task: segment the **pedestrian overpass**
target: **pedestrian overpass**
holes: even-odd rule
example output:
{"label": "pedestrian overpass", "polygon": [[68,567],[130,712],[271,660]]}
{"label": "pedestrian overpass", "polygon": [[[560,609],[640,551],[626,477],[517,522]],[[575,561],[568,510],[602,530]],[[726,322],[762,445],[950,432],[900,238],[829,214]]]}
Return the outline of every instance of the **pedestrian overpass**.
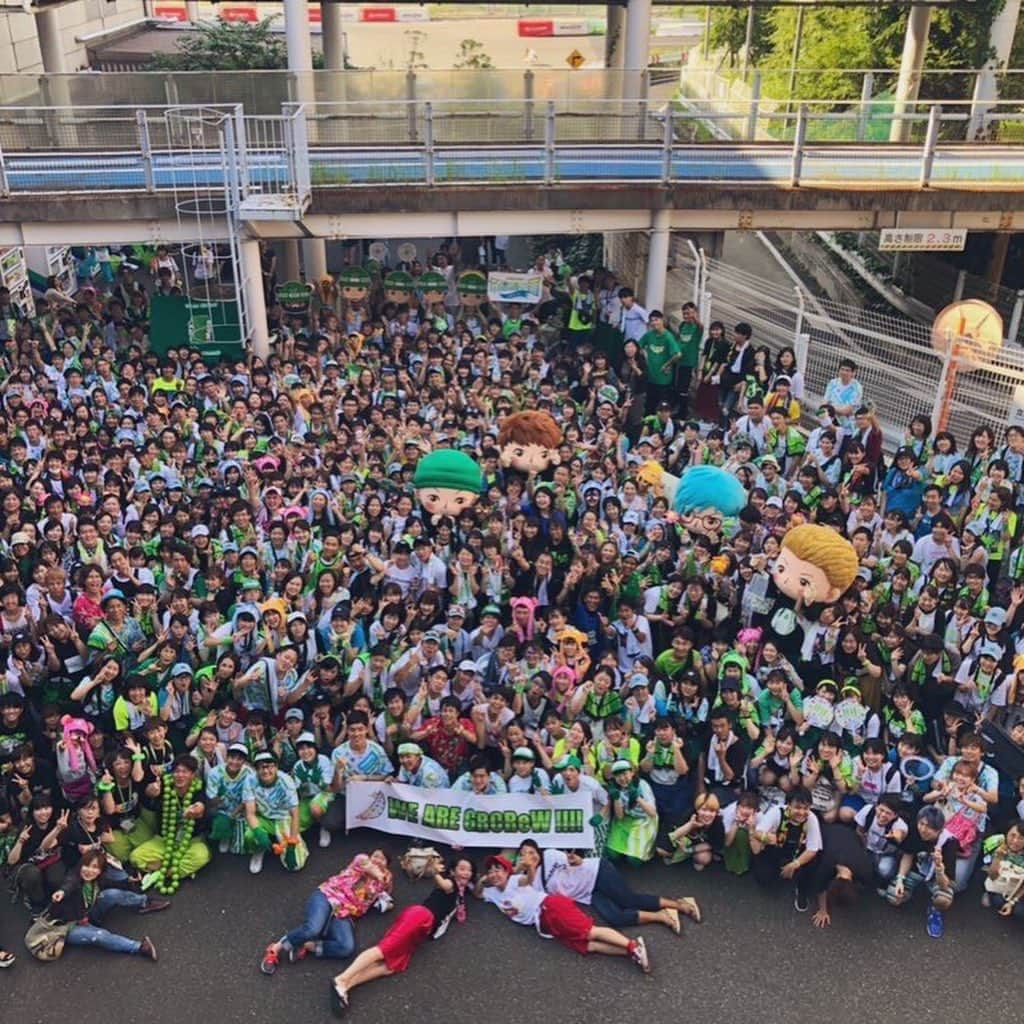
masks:
{"label": "pedestrian overpass", "polygon": [[0,107],[0,245],[55,245],[177,241],[227,241],[235,254],[251,331],[263,321],[257,240],[649,231],[649,290],[663,295],[670,233],[769,228],[871,231],[886,227],[1024,231],[1024,114],[1017,103],[994,103],[984,111],[979,140],[968,141],[968,124],[976,130],[978,113],[969,104],[918,102],[899,111],[898,142],[871,141],[865,129],[872,111],[855,103],[802,103],[794,107],[718,102],[511,99],[285,103],[277,114],[248,115],[242,105],[145,107]]}

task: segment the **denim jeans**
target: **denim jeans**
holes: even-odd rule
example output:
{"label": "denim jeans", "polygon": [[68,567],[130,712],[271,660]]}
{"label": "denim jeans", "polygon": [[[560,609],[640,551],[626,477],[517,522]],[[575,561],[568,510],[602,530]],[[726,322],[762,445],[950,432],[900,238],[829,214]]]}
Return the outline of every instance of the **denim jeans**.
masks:
{"label": "denim jeans", "polygon": [[128,954],[138,954],[140,947],[139,942],[106,930],[91,924],[75,924],[70,930],[66,938],[66,944],[73,946],[94,946],[112,952]]}
{"label": "denim jeans", "polygon": [[899,854],[876,854],[872,854],[875,864],[875,870],[876,874],[881,881],[887,885],[893,880],[898,872],[899,862],[900,858]]}
{"label": "denim jeans", "polygon": [[119,889],[106,889],[99,894],[89,913],[90,922],[95,925],[99,924],[104,916],[113,908],[124,908],[140,910],[148,903],[146,894]]}
{"label": "denim jeans", "polygon": [[320,890],[315,890],[307,900],[304,923],[289,931],[281,941],[286,949],[297,949],[308,941],[318,941],[317,956],[330,959],[348,959],[355,951],[355,937],[351,922],[348,918],[335,918],[330,902]]}

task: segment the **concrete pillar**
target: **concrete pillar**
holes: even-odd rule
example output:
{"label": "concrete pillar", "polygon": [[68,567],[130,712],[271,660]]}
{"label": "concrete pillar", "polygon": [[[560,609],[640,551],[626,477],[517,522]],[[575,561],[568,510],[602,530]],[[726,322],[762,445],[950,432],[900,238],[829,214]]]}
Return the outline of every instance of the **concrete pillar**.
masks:
{"label": "concrete pillar", "polygon": [[607,4],[606,9],[605,66],[608,69],[622,68],[623,64],[624,50],[624,39],[626,24],[626,11],[620,4]]}
{"label": "concrete pillar", "polygon": [[914,4],[909,13],[895,98],[890,134],[890,142],[905,142],[909,138],[912,124],[901,117],[907,107],[914,104],[917,99],[926,54],[932,7],[924,4]]}
{"label": "concrete pillar", "polygon": [[280,243],[281,248],[277,277],[279,284],[299,280],[300,276],[299,247],[297,240],[287,240]]}
{"label": "concrete pillar", "polygon": [[322,19],[321,34],[325,68],[332,70],[345,70],[345,52],[346,44],[344,26],[342,19],[342,5],[334,3],[321,4]]}
{"label": "concrete pillar", "polygon": [[[46,106],[70,108],[72,104],[70,80],[67,76],[68,68],[60,22],[60,8],[51,7],[34,12],[39,46],[45,75],[41,77],[40,86]],[[60,113],[48,114],[46,120],[51,138],[57,145],[71,147],[77,146],[79,142],[75,120],[71,110]]]}
{"label": "concrete pillar", "polygon": [[626,35],[624,55],[624,65],[627,80],[623,92],[624,99],[642,99],[643,72],[648,68],[650,56],[650,41],[652,13],[652,0],[630,0],[626,12]]}
{"label": "concrete pillar", "polygon": [[68,71],[60,23],[60,8],[46,8],[34,12],[39,45],[44,69],[48,74],[62,74]]}
{"label": "concrete pillar", "polygon": [[327,275],[326,240],[319,238],[302,240],[302,253],[304,276],[307,283],[314,284]]}
{"label": "concrete pillar", "polygon": [[1017,25],[1020,13],[1021,0],[1006,0],[991,26],[989,40],[992,53],[990,59],[979,71],[975,84],[968,138],[977,138],[983,131],[984,116],[999,95],[997,74],[1009,65]]}
{"label": "concrete pillar", "polygon": [[646,283],[644,293],[644,304],[647,309],[664,309],[670,241],[670,229],[671,211],[667,209],[660,209],[654,212],[649,238]]}
{"label": "concrete pillar", "polygon": [[322,17],[321,36],[325,68],[330,74],[326,75],[327,83],[326,95],[332,102],[342,102],[346,100],[345,70],[346,58],[346,38],[342,16],[342,5],[334,3],[323,3],[321,7]]}
{"label": "concrete pillar", "polygon": [[199,0],[188,0],[185,5],[186,9],[186,14],[188,22],[195,24],[200,20]]}
{"label": "concrete pillar", "polygon": [[293,74],[294,90],[294,102],[311,103],[314,99],[314,88],[312,76],[312,51],[309,18],[308,0],[285,0],[284,11],[288,69]]}
{"label": "concrete pillar", "polygon": [[1011,236],[1011,232],[998,232],[993,235],[991,247],[988,259],[986,263],[985,277],[987,281],[996,286],[1001,284],[1005,268]]}
{"label": "concrete pillar", "polygon": [[249,332],[254,354],[261,359],[267,359],[270,350],[267,317],[266,297],[264,293],[259,243],[255,240],[243,239],[239,244],[241,268],[245,287],[244,296]]}

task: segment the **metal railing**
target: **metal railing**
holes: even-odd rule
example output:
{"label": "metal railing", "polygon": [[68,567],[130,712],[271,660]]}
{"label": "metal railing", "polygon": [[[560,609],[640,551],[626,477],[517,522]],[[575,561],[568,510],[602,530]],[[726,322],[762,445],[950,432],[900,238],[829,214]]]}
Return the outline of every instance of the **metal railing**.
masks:
{"label": "metal railing", "polygon": [[[246,194],[290,196],[293,208],[304,207],[312,186],[539,183],[600,181],[737,183],[791,187],[802,185],[914,189],[927,187],[1024,188],[1024,108],[1017,102],[995,103],[986,115],[988,130],[984,140],[965,144],[970,104],[916,103],[898,115],[907,128],[902,144],[865,138],[861,128],[868,114],[856,102],[837,109],[832,102],[803,103],[791,111],[750,104],[743,111],[723,110],[720,101],[687,100],[685,108],[641,100],[518,99],[287,104],[273,115],[244,115],[240,105],[212,108],[233,111],[230,166],[246,168]],[[0,190],[6,195],[84,191],[169,190],[182,180],[223,186],[222,157],[214,144],[181,137],[181,120],[166,115],[182,107],[9,108],[0,108]],[[727,126],[738,118],[754,126],[753,141],[733,140]]]}

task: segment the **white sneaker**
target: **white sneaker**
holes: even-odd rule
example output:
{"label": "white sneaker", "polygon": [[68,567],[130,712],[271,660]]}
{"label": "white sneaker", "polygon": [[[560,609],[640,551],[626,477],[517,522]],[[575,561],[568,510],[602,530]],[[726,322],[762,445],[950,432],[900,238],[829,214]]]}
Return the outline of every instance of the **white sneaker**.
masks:
{"label": "white sneaker", "polygon": [[332,837],[330,832],[325,827],[321,826],[319,832],[319,840],[318,844],[320,848],[327,848],[331,845]]}
{"label": "white sneaker", "polygon": [[261,872],[263,867],[264,853],[262,850],[251,855],[249,863],[249,871],[253,874],[257,874]]}
{"label": "white sneaker", "polygon": [[230,843],[228,838],[224,838],[219,841],[218,849],[221,854],[225,854],[229,851]]}

